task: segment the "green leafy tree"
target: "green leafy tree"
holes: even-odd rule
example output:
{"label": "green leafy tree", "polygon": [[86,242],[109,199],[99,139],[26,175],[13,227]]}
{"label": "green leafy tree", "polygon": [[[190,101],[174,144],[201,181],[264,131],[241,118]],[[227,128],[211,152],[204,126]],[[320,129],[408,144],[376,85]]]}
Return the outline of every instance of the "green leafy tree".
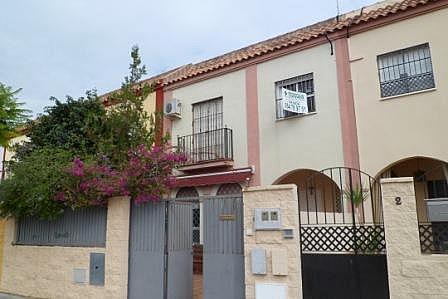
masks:
{"label": "green leafy tree", "polygon": [[165,148],[163,141],[159,146],[154,146],[156,132],[154,116],[144,110],[144,101],[153,89],[151,85],[139,82],[147,69],[142,66],[138,48],[133,46],[131,54],[130,75],[124,79],[121,89],[109,98],[115,105],[106,109],[95,92],[88,92],[86,96],[76,100],[70,97],[64,103],[54,98],[54,105],[45,109],[45,113],[36,120],[28,123],[27,132],[30,141],[16,146],[14,159],[9,164],[8,168],[11,175],[0,185],[0,216],[26,217],[31,216],[46,219],[57,217],[65,208],[76,208],[108,203],[110,196],[121,195],[131,196],[138,203],[159,200],[173,184],[174,178],[171,173],[173,167],[184,160],[183,156]]}
{"label": "green leafy tree", "polygon": [[27,132],[28,142],[18,145],[15,149],[17,154],[16,158],[20,160],[29,153],[34,150],[40,149],[49,146],[73,152],[80,156],[92,155],[96,155],[98,151],[98,140],[106,112],[95,91],[87,91],[86,97],[82,97],[76,100],[68,95],[65,103],[53,97],[54,105],[45,108],[45,113],[36,120],[28,123]]}
{"label": "green leafy tree", "polygon": [[102,138],[99,144],[100,152],[109,158],[111,164],[120,167],[127,158],[129,149],[135,148],[140,145],[145,145],[150,146],[154,143],[155,137],[155,116],[148,113],[144,108],[144,102],[147,97],[154,89],[152,85],[145,83],[138,83],[146,72],[146,68],[141,62],[138,46],[133,46],[131,53],[132,62],[129,67],[130,71],[130,76],[125,77],[120,90],[114,93],[110,96],[110,100],[115,104],[108,112],[107,117],[103,125]]}
{"label": "green leafy tree", "polygon": [[30,111],[23,108],[23,103],[19,102],[16,97],[21,90],[21,89],[14,90],[12,87],[6,85],[0,82],[0,146],[7,147],[10,139],[17,136],[17,128],[25,123],[29,116]]}
{"label": "green leafy tree", "polygon": [[44,219],[51,219],[56,217],[62,213],[64,208],[62,204],[54,199],[63,182],[67,176],[65,170],[68,166],[74,154],[66,150],[50,147],[45,147],[33,151],[20,162],[11,162],[8,167],[12,175],[3,181],[0,185],[0,216],[5,217],[11,216],[15,217],[32,216]]}

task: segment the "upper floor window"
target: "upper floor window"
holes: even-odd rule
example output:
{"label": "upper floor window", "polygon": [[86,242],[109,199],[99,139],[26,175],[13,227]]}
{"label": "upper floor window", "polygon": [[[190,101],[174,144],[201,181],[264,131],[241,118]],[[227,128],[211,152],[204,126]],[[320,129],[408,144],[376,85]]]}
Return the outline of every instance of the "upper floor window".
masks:
{"label": "upper floor window", "polygon": [[223,128],[223,101],[221,97],[216,99],[209,100],[193,104],[193,132],[194,134],[211,131]]}
{"label": "upper floor window", "polygon": [[307,99],[308,113],[316,111],[315,106],[314,85],[313,76],[313,72],[308,74],[302,75],[288,79],[276,82],[275,84],[276,94],[276,118],[281,119],[293,116],[299,115],[300,114],[288,111],[283,109],[282,100],[282,88],[293,91],[305,93],[307,94]]}
{"label": "upper floor window", "polygon": [[381,92],[381,97],[386,97],[404,94],[427,89],[434,88],[435,86],[429,44],[425,44],[396,51],[378,56],[378,67]]}

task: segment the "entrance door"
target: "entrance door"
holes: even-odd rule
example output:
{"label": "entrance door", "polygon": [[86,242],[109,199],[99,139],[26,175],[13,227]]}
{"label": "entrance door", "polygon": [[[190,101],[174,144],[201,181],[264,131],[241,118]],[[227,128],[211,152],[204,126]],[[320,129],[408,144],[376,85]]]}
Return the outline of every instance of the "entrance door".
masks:
{"label": "entrance door", "polygon": [[194,203],[178,201],[170,201],[168,218],[169,222],[168,237],[168,274],[167,289],[168,299],[191,299],[193,295],[193,264],[192,241],[192,208]]}
{"label": "entrance door", "polygon": [[130,233],[128,299],[144,299],[148,298],[155,299],[192,299],[192,229],[191,224],[192,220],[191,203],[187,202],[177,202],[173,200],[159,203],[147,203],[139,205],[133,204],[131,208]]}
{"label": "entrance door", "polygon": [[299,193],[300,240],[302,264],[302,286],[304,299],[389,299],[389,294],[386,255],[386,245],[384,227],[382,220],[382,203],[380,185],[371,176],[356,169],[340,167],[323,170],[313,174],[299,185]]}
{"label": "entrance door", "polygon": [[341,254],[302,254],[303,292],[303,299],[322,299],[326,298],[343,299],[385,299],[389,298],[387,275],[386,255],[363,255]]}
{"label": "entrance door", "polygon": [[204,243],[203,252],[203,287],[204,299],[225,299],[229,298],[238,299],[243,299],[245,296],[244,283],[244,263],[243,240],[243,204],[241,196],[235,197],[227,197],[212,197],[203,200],[203,222],[204,234],[203,239]]}
{"label": "entrance door", "polygon": [[165,202],[159,203],[148,203],[140,205],[132,204],[131,210],[130,229],[129,271],[128,296],[129,299],[140,299],[147,298],[151,293],[151,298],[158,299],[163,299],[164,281],[164,251],[165,229]]}

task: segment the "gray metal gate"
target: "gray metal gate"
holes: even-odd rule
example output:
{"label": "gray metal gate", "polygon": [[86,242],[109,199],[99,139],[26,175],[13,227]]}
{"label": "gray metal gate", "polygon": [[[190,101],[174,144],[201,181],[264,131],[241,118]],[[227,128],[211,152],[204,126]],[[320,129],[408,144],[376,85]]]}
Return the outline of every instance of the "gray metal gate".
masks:
{"label": "gray metal gate", "polygon": [[203,200],[203,228],[204,232],[203,281],[203,289],[204,299],[221,299],[228,298],[241,299],[245,297],[244,284],[244,266],[243,233],[243,205],[242,196],[236,197],[211,197]]}
{"label": "gray metal gate", "polygon": [[191,252],[192,240],[191,221],[192,223],[191,202],[177,202],[173,200],[159,203],[148,203],[140,205],[133,204],[131,210],[129,257],[129,273],[128,298],[133,299],[153,298],[158,299],[192,299],[192,256]]}

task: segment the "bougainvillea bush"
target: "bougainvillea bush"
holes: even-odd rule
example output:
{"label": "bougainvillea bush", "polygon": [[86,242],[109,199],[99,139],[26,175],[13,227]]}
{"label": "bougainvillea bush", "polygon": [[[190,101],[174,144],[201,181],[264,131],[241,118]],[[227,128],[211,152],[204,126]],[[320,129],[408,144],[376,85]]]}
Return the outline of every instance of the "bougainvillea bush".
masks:
{"label": "bougainvillea bush", "polygon": [[76,100],[70,97],[64,102],[56,100],[54,105],[46,109],[44,114],[35,121],[29,124],[27,134],[29,140],[15,147],[16,156],[8,165],[9,177],[0,184],[0,216],[6,217],[10,216],[19,217],[30,216],[48,219],[57,217],[67,208],[74,209],[107,204],[108,199],[115,196],[128,196],[138,204],[160,200],[173,186],[175,179],[172,173],[174,167],[185,160],[184,156],[167,146],[168,136],[163,136],[156,141],[158,120],[156,115],[150,115],[144,108],[143,103],[154,87],[139,81],[147,71],[141,63],[137,48],[133,47],[131,54],[130,76],[125,78],[120,90],[109,95],[107,100],[115,104],[106,109],[103,104],[104,98],[99,98],[94,91],[87,92],[87,96]]}
{"label": "bougainvillea bush", "polygon": [[185,161],[185,156],[158,145],[154,145],[150,148],[142,144],[134,149],[130,149],[128,153],[128,157],[122,165],[122,169],[114,169],[105,164],[93,163],[86,163],[78,157],[74,159],[70,167],[66,169],[69,178],[66,182],[66,185],[55,195],[55,199],[73,208],[107,204],[107,200],[114,196],[128,196],[138,204],[149,202],[159,201],[168,192],[175,182],[175,178],[172,173],[172,169],[180,162]]}

